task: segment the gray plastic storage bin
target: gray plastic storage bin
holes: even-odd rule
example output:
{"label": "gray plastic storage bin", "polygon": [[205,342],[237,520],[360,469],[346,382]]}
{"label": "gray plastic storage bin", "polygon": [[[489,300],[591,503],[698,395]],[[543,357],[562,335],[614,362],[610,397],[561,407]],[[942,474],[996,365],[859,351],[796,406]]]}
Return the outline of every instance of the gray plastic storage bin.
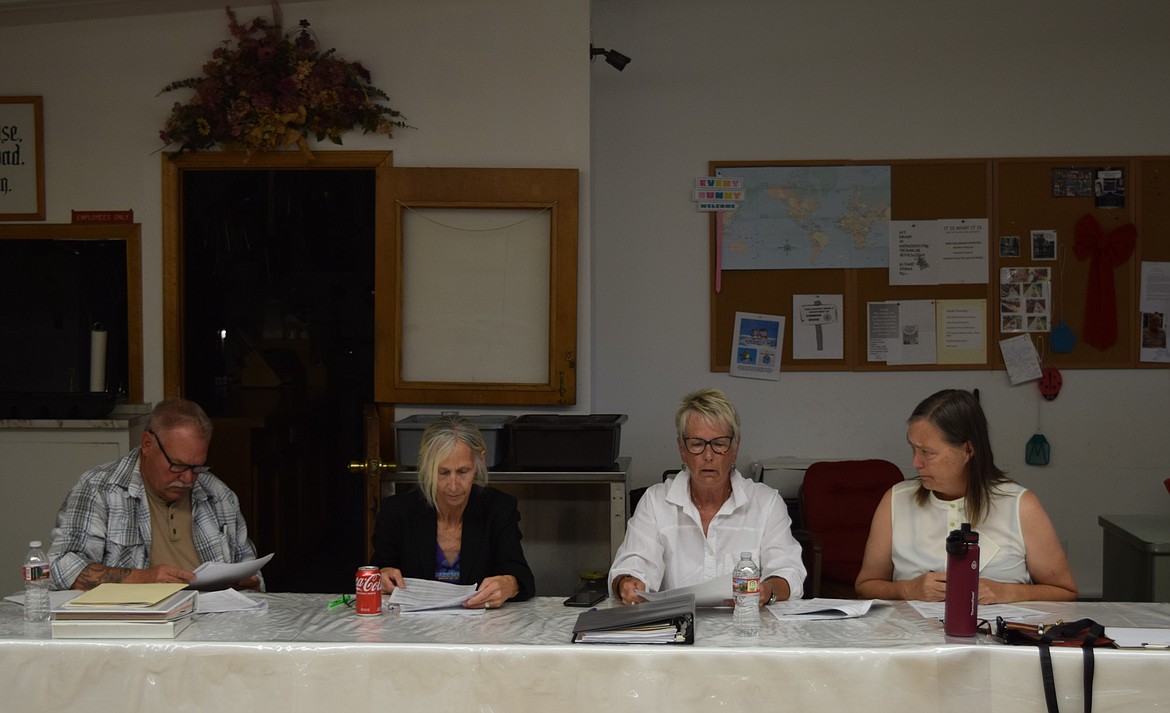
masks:
{"label": "gray plastic storage bin", "polygon": [[[423,432],[431,423],[440,418],[442,414],[416,414],[394,422],[397,462],[400,468],[409,470],[418,467],[418,454]],[[468,415],[463,417],[475,424],[484,437],[487,446],[486,457],[487,468],[494,468],[503,463],[506,457],[506,444],[502,434],[505,422],[514,417],[505,415]]]}

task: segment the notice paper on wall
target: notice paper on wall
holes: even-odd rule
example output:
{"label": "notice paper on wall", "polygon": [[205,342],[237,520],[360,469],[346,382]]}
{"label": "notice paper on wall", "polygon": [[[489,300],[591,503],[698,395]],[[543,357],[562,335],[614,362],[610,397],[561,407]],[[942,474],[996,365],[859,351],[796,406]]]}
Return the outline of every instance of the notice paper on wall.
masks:
{"label": "notice paper on wall", "polygon": [[931,300],[905,300],[905,301],[871,302],[867,304],[867,361],[883,361],[889,364],[934,364],[937,360],[935,301]]}
{"label": "notice paper on wall", "polygon": [[938,331],[937,364],[981,364],[987,362],[986,339],[986,300],[974,299],[964,300],[937,300],[936,305],[936,322]]}
{"label": "notice paper on wall", "polygon": [[1167,341],[1167,318],[1170,314],[1170,262],[1141,262],[1140,322],[1141,331],[1140,350],[1140,361],[1145,362],[1170,362],[1170,350]]}
{"label": "notice paper on wall", "polygon": [[1022,334],[1000,341],[1000,347],[1011,385],[1016,385],[1030,381],[1038,380],[1042,374],[1039,356],[1029,334]]}
{"label": "notice paper on wall", "polygon": [[988,221],[984,219],[953,219],[949,220],[890,221],[889,260],[889,285],[987,284],[989,264],[988,239]]}
{"label": "notice paper on wall", "polygon": [[826,295],[793,295],[792,355],[794,359],[842,359],[844,352],[843,323],[843,295],[836,294]]}
{"label": "notice paper on wall", "polygon": [[730,368],[730,376],[770,380],[779,380],[781,355],[786,318],[781,316],[736,312]]}

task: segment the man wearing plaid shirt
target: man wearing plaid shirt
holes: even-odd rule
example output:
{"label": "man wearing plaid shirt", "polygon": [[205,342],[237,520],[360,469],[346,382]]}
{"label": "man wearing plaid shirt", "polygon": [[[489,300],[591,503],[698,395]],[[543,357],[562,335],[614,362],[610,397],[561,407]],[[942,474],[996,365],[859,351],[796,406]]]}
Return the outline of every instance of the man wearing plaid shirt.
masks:
{"label": "man wearing plaid shirt", "polygon": [[[206,462],[213,426],[200,405],[183,399],[170,399],[160,402],[152,412],[139,446],[122,458],[86,472],[67,497],[58,514],[49,556],[54,589],[90,589],[104,582],[143,583],[187,583],[196,578],[193,570],[205,561],[235,562],[256,558],[236,494],[210,472]],[[262,583],[258,575],[234,585],[239,588],[257,588]]]}

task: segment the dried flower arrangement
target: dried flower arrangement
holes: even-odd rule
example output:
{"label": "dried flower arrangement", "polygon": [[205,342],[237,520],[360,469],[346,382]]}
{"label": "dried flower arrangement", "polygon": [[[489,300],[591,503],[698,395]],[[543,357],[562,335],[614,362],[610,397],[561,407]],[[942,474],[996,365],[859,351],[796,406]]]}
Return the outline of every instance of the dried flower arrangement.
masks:
{"label": "dried flower arrangement", "polygon": [[340,145],[342,132],[361,127],[362,133],[381,133],[390,136],[395,127],[408,127],[401,113],[376,101],[389,99],[385,92],[371,84],[370,72],[359,63],[337,58],[335,49],[321,51],[307,20],[301,20],[297,28],[287,33],[282,31],[279,3],[272,2],[273,20],[260,17],[241,25],[230,7],[226,8],[231,35],[203,67],[203,75],[169,83],[160,93],[191,88],[196,94],[185,104],[176,102],[159,136],[166,145],[179,144],[179,151],[204,149],[216,146],[244,149],[251,153],[298,145],[307,152],[306,138],[311,135],[319,141],[327,140]]}

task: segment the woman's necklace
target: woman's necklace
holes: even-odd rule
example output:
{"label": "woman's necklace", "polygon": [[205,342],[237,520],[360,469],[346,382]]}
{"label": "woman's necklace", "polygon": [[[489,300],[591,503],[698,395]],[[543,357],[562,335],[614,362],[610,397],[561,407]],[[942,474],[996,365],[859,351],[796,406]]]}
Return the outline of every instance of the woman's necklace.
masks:
{"label": "woman's necklace", "polygon": [[732,486],[728,482],[726,490],[723,496],[719,501],[708,504],[702,504],[697,500],[693,491],[691,491],[690,496],[693,504],[701,511],[707,510],[716,511],[721,508],[723,503],[728,499],[729,499],[732,493]]}

